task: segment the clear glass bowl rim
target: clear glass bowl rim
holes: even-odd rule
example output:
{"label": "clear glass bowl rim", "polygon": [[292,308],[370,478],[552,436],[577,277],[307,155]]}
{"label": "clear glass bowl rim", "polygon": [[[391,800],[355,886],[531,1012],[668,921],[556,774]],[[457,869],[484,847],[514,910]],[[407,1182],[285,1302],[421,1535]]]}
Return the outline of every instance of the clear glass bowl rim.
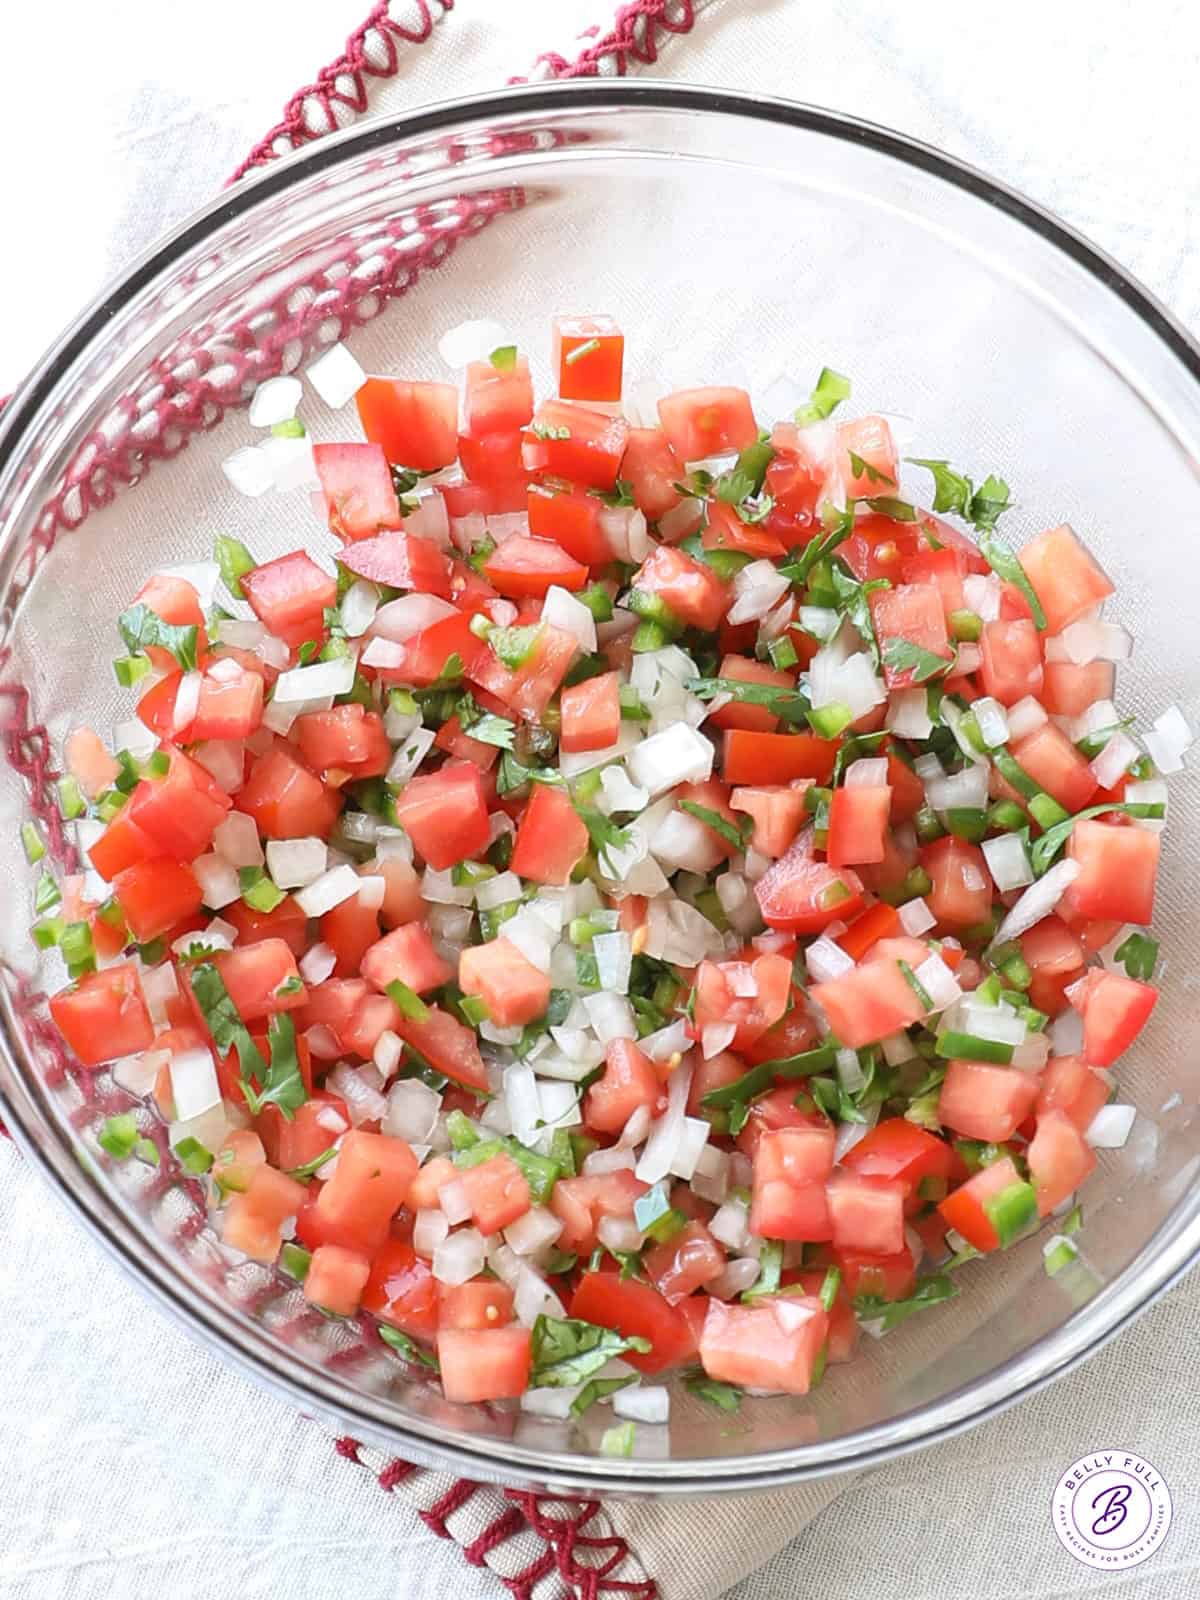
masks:
{"label": "clear glass bowl rim", "polygon": [[[476,1478],[521,1483],[548,1491],[682,1496],[763,1489],[872,1466],[973,1427],[1073,1369],[1141,1314],[1200,1257],[1200,1195],[1186,1195],[1124,1273],[1058,1329],[979,1379],[905,1415],[823,1444],[688,1462],[619,1460],[517,1451],[518,1459],[443,1441],[433,1426],[412,1431],[380,1418],[366,1397],[319,1373],[302,1382],[281,1366],[271,1339],[184,1291],[178,1272],[137,1250],[137,1237],[112,1206],[103,1216],[65,1141],[46,1145],[47,1116],[39,1113],[36,1076],[5,995],[0,1006],[0,1048],[5,1078],[21,1092],[0,1095],[0,1115],[26,1158],[36,1163],[92,1234],[140,1288],[208,1346],[266,1387],[364,1441],[376,1441],[410,1458]],[[1010,216],[1082,267],[1126,306],[1200,384],[1200,344],[1140,282],[1090,240],[1018,191],[934,146],[852,115],[779,98],[655,79],[523,85],[428,104],[406,112],[368,119],[315,141],[222,192],[141,254],[63,330],[0,413],[0,492],[21,461],[24,436],[122,309],[182,256],[249,211],[321,172],[398,141],[524,114],[628,109],[736,117],[810,131],[873,150],[935,177]],[[16,533],[11,526],[0,533],[0,569]]]}

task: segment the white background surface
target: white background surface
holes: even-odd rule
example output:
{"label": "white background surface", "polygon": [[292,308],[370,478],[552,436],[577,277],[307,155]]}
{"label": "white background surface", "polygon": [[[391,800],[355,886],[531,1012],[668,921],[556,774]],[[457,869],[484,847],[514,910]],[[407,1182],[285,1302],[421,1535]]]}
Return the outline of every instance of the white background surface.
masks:
{"label": "white background surface", "polygon": [[[0,1150],[0,1317],[7,1334],[0,1403],[11,1458],[0,1513],[0,1593],[28,1600],[355,1595],[365,1600],[501,1594],[380,1493],[367,1475],[332,1460],[325,1435],[211,1360],[144,1304],[4,1146]],[[718,0],[690,39],[667,46],[663,74],[766,90],[848,109],[939,143],[1030,192],[1123,260],[1184,319],[1200,327],[1200,168],[1195,159],[1200,20],[1183,4],[1025,0],[880,4],[878,0]],[[826,1600],[954,1600],[1091,1595],[1170,1600],[1197,1592],[1200,1516],[1195,1474],[1197,1284],[1193,1280],[1081,1372],[984,1430],[859,1481],[772,1565],[737,1591],[739,1600],[814,1593]],[[0,105],[6,238],[0,257],[0,394],[13,385],[67,316],[130,256],[213,191],[366,11],[366,0],[293,0],[287,7],[218,0],[193,13],[138,0],[95,7],[71,0],[56,7],[6,6],[0,28],[6,82]],[[1117,1443],[1145,1450],[1176,1490],[1176,1525],[1164,1550],[1133,1575],[1114,1581],[1073,1564],[1054,1543],[1045,1507],[1060,1468],[1079,1453]],[[388,107],[499,82],[572,34],[562,20],[606,21],[610,0],[460,0],[432,45],[413,48],[411,69],[375,101]]]}

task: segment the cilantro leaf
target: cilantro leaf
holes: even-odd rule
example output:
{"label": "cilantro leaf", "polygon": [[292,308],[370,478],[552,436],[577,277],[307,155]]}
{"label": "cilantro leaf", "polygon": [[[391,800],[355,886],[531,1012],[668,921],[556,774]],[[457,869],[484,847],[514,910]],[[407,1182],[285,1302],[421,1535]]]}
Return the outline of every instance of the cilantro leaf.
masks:
{"label": "cilantro leaf", "polygon": [[1129,977],[1144,982],[1152,979],[1159,951],[1159,945],[1157,940],[1136,932],[1130,934],[1115,950],[1115,959],[1122,962]]}
{"label": "cilantro leaf", "polygon": [[612,507],[629,507],[636,504],[632,486],[629,481],[617,478],[611,490],[592,489],[588,491],[589,495],[600,500],[606,505]]}
{"label": "cilantro leaf", "polygon": [[923,467],[930,471],[934,479],[934,495],[932,508],[936,513],[951,512],[964,518],[968,518],[968,509],[973,491],[973,486],[970,479],[952,469],[947,460],[922,458],[906,458],[911,464]]}
{"label": "cilantro leaf", "polygon": [[289,1122],[297,1109],[307,1101],[308,1096],[301,1073],[296,1050],[294,1025],[290,1014],[278,1013],[271,1017],[268,1029],[268,1039],[270,1050],[270,1064],[262,1080],[263,1088],[258,1092],[248,1083],[243,1082],[243,1092],[252,1115],[257,1115],[265,1104],[275,1104]]}
{"label": "cilantro leaf", "polygon": [[739,1410],[743,1394],[736,1386],[711,1378],[699,1367],[686,1374],[683,1381],[686,1389],[697,1397],[728,1413],[735,1413]]}
{"label": "cilantro leaf", "polygon": [[381,1340],[410,1362],[422,1364],[436,1371],[440,1370],[437,1356],[420,1346],[409,1336],[398,1329],[380,1322],[376,1327]]}
{"label": "cilantro leaf", "polygon": [[502,796],[517,790],[532,782],[561,786],[565,781],[556,769],[527,765],[521,762],[511,751],[504,750],[497,772],[497,794]]}
{"label": "cilantro leaf", "polygon": [[972,495],[968,509],[968,518],[978,530],[986,532],[993,531],[998,518],[1010,506],[1010,491],[1006,482],[990,474],[979,489]]}
{"label": "cilantro leaf", "polygon": [[883,662],[894,674],[911,670],[910,684],[914,686],[947,672],[954,666],[954,658],[945,659],[902,637],[892,637],[887,640],[883,648]]}
{"label": "cilantro leaf", "polygon": [[1028,603],[1036,627],[1043,632],[1047,626],[1047,619],[1040,601],[1017,555],[999,542],[989,529],[981,532],[979,543],[980,551],[998,577],[1017,585]]}
{"label": "cilantro leaf", "polygon": [[834,1065],[837,1056],[833,1044],[825,1044],[808,1051],[784,1058],[779,1058],[760,1063],[732,1082],[710,1091],[702,1097],[702,1105],[707,1108],[715,1107],[719,1108],[748,1103],[771,1088],[776,1079],[794,1079],[810,1076]]}
{"label": "cilantro leaf", "polygon": [[1134,817],[1162,817],[1164,810],[1162,803],[1117,803],[1111,802],[1087,808],[1046,830],[1029,848],[1030,863],[1036,876],[1041,876],[1049,867],[1065,844],[1077,822],[1113,812],[1121,812]]}
{"label": "cilantro leaf", "polygon": [[731,822],[718,812],[693,801],[685,800],[679,803],[679,808],[697,819],[715,832],[736,850],[743,850],[753,830],[753,819],[746,817],[741,827]]}
{"label": "cilantro leaf", "polygon": [[505,750],[513,750],[516,729],[515,722],[485,711],[468,691],[457,703],[457,713],[462,731],[477,740]]}
{"label": "cilantro leaf", "polygon": [[854,451],[848,451],[851,468],[856,478],[861,478],[865,476],[870,483],[883,483],[892,487],[896,487],[896,480],[887,474],[880,471]]}
{"label": "cilantro leaf", "polygon": [[702,700],[711,700],[726,693],[734,700],[742,703],[764,706],[782,720],[791,724],[803,723],[810,707],[806,696],[798,690],[720,677],[703,678],[698,677],[686,681],[685,688]]}
{"label": "cilantro leaf", "polygon": [[831,567],[833,585],[839,604],[839,609],[843,611],[862,637],[877,671],[881,666],[881,656],[868,599],[871,592],[892,587],[888,579],[876,579],[860,582],[842,568],[838,562]]}
{"label": "cilantro leaf", "polygon": [[800,426],[827,419],[841,402],[849,398],[851,391],[850,379],[825,366],[820,372],[816,385],[812,391],[808,402],[794,413],[795,420]]}
{"label": "cilantro leaf", "polygon": [[874,512],[893,521],[911,523],[918,521],[918,512],[912,504],[894,497],[874,497],[865,499],[864,503]]}
{"label": "cilantro leaf", "polygon": [[860,1321],[881,1321],[881,1331],[888,1332],[915,1313],[954,1297],[959,1291],[956,1285],[943,1273],[925,1279],[908,1299],[888,1301],[877,1295],[859,1295],[854,1302],[854,1309]]}
{"label": "cilantro leaf", "polygon": [[336,1155],[336,1146],[332,1145],[311,1160],[293,1169],[288,1169],[288,1176],[299,1181],[305,1181],[314,1176],[316,1172]]}
{"label": "cilantro leaf", "polygon": [[616,1331],[578,1319],[539,1315],[532,1329],[532,1368],[529,1387],[571,1387],[588,1382],[612,1359],[631,1351],[647,1354],[651,1348],[650,1341],[640,1337],[625,1337]]}
{"label": "cilantro leaf", "polygon": [[831,555],[854,532],[855,518],[853,505],[844,511],[836,511],[827,504],[822,511],[823,537],[813,537],[796,558],[777,570],[797,587],[804,587],[814,567]]}
{"label": "cilantro leaf", "polygon": [[575,809],[587,828],[590,842],[599,859],[603,871],[608,849],[621,849],[629,843],[630,834],[628,828],[618,826],[610,818],[594,808],[575,803]]}
{"label": "cilantro leaf", "polygon": [[610,1378],[593,1378],[583,1387],[571,1405],[571,1413],[575,1416],[581,1416],[596,1402],[607,1397],[637,1381],[637,1375],[632,1373],[628,1375]]}
{"label": "cilantro leaf", "polygon": [[233,1002],[216,967],[205,960],[188,974],[194,995],[218,1050],[224,1055],[236,1048],[239,1057],[242,1080],[263,1079],[267,1070],[266,1063]]}
{"label": "cilantro leaf", "polygon": [[170,653],[184,671],[194,670],[197,665],[197,648],[198,628],[195,624],[185,626],[166,623],[146,605],[139,602],[122,613],[118,619],[118,629],[127,648],[132,655],[141,652],[149,646],[159,647]]}

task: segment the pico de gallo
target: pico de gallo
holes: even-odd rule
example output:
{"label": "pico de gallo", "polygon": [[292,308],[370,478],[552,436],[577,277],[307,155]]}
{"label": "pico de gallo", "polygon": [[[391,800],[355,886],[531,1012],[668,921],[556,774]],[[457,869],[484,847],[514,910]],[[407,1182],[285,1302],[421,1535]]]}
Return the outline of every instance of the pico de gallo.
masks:
{"label": "pico de gallo", "polygon": [[[1112,697],[1130,634],[1100,614],[1114,586],[1070,526],[1051,526],[1015,553],[997,532],[1010,490],[926,457],[902,462],[886,417],[840,419],[851,385],[828,368],[792,420],[763,417],[740,387],[667,393],[648,416],[622,400],[623,334],[610,317],[554,322],[555,393],[536,399],[527,354],[501,341],[462,361],[461,384],[365,374],[340,345],[309,373],[320,393],[355,403],[363,438],[314,445],[296,414],[298,379],[264,384],[250,414],[270,431],[225,465],[232,482],[256,494],[266,468],[310,494],[318,516],[301,548],[259,560],[251,528],[218,537],[212,560],[151,574],[116,622],[133,716],[109,739],[82,727],[67,739],[60,805],[79,837],[81,871],[38,878],[33,939],[68,969],[49,1011],[76,1060],[133,1097],[98,1136],[108,1160],[176,1163],[202,1190],[224,1251],[278,1268],[326,1316],[354,1318],[457,1402],[508,1402],[569,1424],[598,1401],[614,1408],[601,1448],[628,1454],[636,1425],[668,1420],[667,1372],[727,1411],[748,1391],[804,1395],[858,1343],[959,1292],[963,1262],[1014,1245],[1048,1220],[1047,1271],[1073,1263],[1080,1186],[1134,1122],[1114,1072],[1156,1007],[1153,907],[1167,787],[1192,734],[1174,706],[1139,737]],[[31,861],[45,844],[26,823]]]}

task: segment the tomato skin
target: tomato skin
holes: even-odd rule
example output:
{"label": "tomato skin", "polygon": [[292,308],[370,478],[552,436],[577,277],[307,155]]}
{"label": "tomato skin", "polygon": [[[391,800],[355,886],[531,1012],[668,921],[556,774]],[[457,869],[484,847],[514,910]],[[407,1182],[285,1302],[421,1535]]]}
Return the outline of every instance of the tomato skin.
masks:
{"label": "tomato skin", "polygon": [[474,1032],[448,1013],[435,1006],[430,1006],[428,1018],[419,1021],[398,1015],[392,1026],[394,1030],[425,1057],[439,1071],[467,1088],[486,1091],[489,1087],[488,1077],[480,1055]]}
{"label": "tomato skin", "polygon": [[241,582],[245,596],[255,614],[268,630],[294,648],[310,639],[319,639],[324,637],[324,609],[337,603],[337,583],[302,551],[295,551],[259,566],[242,577]]}
{"label": "tomato skin", "polygon": [[662,428],[654,427],[630,427],[620,467],[620,476],[630,484],[635,503],[648,519],[655,522],[680,503],[682,497],[674,485],[683,477],[683,469]]}
{"label": "tomato skin", "polygon": [[226,1243],[257,1260],[269,1263],[275,1260],[281,1245],[280,1226],[286,1218],[300,1212],[307,1198],[305,1186],[267,1165],[259,1165],[254,1170],[247,1190],[232,1195],[224,1214],[223,1237]]}
{"label": "tomato skin", "polygon": [[403,1203],[417,1169],[416,1159],[407,1143],[399,1139],[354,1128],[343,1137],[335,1172],[321,1187],[315,1205],[319,1219],[342,1232],[340,1242],[374,1255],[386,1237],[391,1218]]}
{"label": "tomato skin", "polygon": [[542,598],[554,584],[572,591],[584,588],[588,578],[587,566],[575,560],[559,545],[547,539],[529,538],[518,534],[499,545],[484,565],[484,574],[500,594],[516,599],[527,597]]}
{"label": "tomato skin", "polygon": [[860,961],[879,940],[895,936],[901,927],[899,915],[895,908],[881,901],[859,914],[843,934],[838,935],[835,941],[854,961]]}
{"label": "tomato skin", "polygon": [[658,597],[680,624],[712,631],[717,628],[729,604],[729,589],[711,567],[670,546],[658,545],[632,578],[631,588]]}
{"label": "tomato skin", "polygon": [[945,547],[938,549],[920,548],[902,563],[901,576],[905,584],[933,584],[937,587],[944,615],[947,621],[954,611],[966,609],[963,591],[963,580],[970,570],[963,552],[956,548]]}
{"label": "tomato skin", "polygon": [[258,912],[239,900],[221,910],[221,916],[238,930],[238,947],[243,948],[268,939],[281,939],[298,959],[304,954],[308,946],[306,917],[290,894],[269,913]]}
{"label": "tomato skin", "polygon": [[667,1240],[648,1249],[643,1257],[646,1274],[669,1305],[673,1306],[720,1275],[726,1265],[726,1254],[702,1222],[694,1219]]}
{"label": "tomato skin", "polygon": [[940,927],[951,931],[969,928],[986,920],[991,910],[992,888],[983,853],[977,846],[950,834],[922,848],[919,853],[920,862],[932,880],[933,888],[924,898]]}
{"label": "tomato skin", "polygon": [[382,529],[399,529],[402,525],[399,505],[386,456],[381,446],[375,443],[314,444],[313,460],[324,498],[329,527],[344,542],[372,536]]}
{"label": "tomato skin", "polygon": [[284,1117],[276,1105],[266,1105],[255,1119],[255,1127],[271,1165],[284,1170],[290,1170],[307,1164],[331,1146],[338,1136],[337,1132],[324,1126],[318,1119],[322,1112],[335,1112],[349,1127],[349,1118],[345,1102],[341,1098],[319,1089],[294,1112],[290,1120]]}
{"label": "tomato skin", "polygon": [[1064,524],[1045,531],[1026,544],[1021,551],[1021,563],[1041,603],[1046,616],[1048,634],[1055,635],[1114,593],[1114,587],[1068,525]]}
{"label": "tomato skin", "polygon": [[489,361],[469,362],[465,374],[465,418],[468,432],[476,436],[518,430],[529,422],[533,413],[533,388],[527,356],[518,354],[511,368],[499,369]]}
{"label": "tomato skin", "polygon": [[949,1064],[939,1099],[938,1117],[943,1124],[966,1137],[1000,1144],[1010,1138],[1032,1110],[1038,1096],[1039,1080],[1035,1075],[1014,1068],[966,1060],[953,1060]]}
{"label": "tomato skin", "polygon": [[1011,745],[1011,751],[1014,758],[1038,784],[1069,812],[1074,813],[1088,805],[1097,789],[1096,781],[1086,760],[1059,728],[1047,722]]}
{"label": "tomato skin", "polygon": [[530,484],[527,496],[527,508],[530,532],[534,538],[553,541],[575,561],[588,566],[601,566],[613,558],[613,553],[600,525],[601,502],[593,495],[583,490],[554,488],[538,484]]}
{"label": "tomato skin", "polygon": [[883,785],[873,787],[835,788],[831,802],[826,856],[831,867],[878,863],[883,860],[891,806],[891,786]]}
{"label": "tomato skin", "polygon": [[1147,926],[1153,921],[1155,891],[1162,835],[1151,830],[1114,825],[1101,819],[1087,819],[1076,824],[1067,843],[1067,857],[1079,865],[1079,874],[1067,890],[1065,898],[1067,911],[1080,919],[1098,919]]}
{"label": "tomato skin", "polygon": [[147,943],[170,931],[175,924],[199,911],[203,898],[199,884],[190,868],[180,863],[163,858],[134,865],[119,873],[113,881],[113,891],[119,903],[128,929],[138,943]]}
{"label": "tomato skin", "polygon": [[417,776],[410,780],[395,802],[396,815],[400,825],[408,832],[418,853],[430,867],[440,871],[481,853],[489,842],[488,814],[480,770],[472,762],[449,762],[437,772]]}
{"label": "tomato skin", "polygon": [[635,1111],[644,1105],[655,1115],[665,1103],[662,1087],[654,1065],[632,1040],[616,1039],[607,1044],[604,1073],[587,1091],[583,1110],[585,1125],[596,1132],[618,1135]]}
{"label": "tomato skin", "polygon": [[860,582],[883,578],[894,584],[899,581],[904,568],[912,557],[922,547],[914,524],[901,524],[881,515],[872,515],[857,519],[852,535],[840,548],[838,553]]}
{"label": "tomato skin", "polygon": [[486,644],[471,661],[465,655],[466,675],[522,717],[534,719],[539,718],[559,687],[579,649],[574,636],[550,624],[543,624],[526,661],[515,672],[506,667]]}
{"label": "tomato skin", "polygon": [[722,774],[730,785],[767,786],[805,778],[825,785],[831,777],[837,749],[836,742],[805,733],[774,733],[732,729],[723,734]]}
{"label": "tomato skin", "polygon": [[441,1329],[437,1336],[437,1348],[443,1391],[448,1401],[465,1404],[521,1396],[528,1386],[532,1357],[532,1334],[529,1328],[512,1326],[479,1330]]}
{"label": "tomato skin", "polygon": [[531,963],[516,945],[502,936],[487,943],[463,948],[459,958],[458,982],[465,993],[481,997],[492,1020],[498,1027],[521,1026],[545,1014],[550,994],[550,978]]}
{"label": "tomato skin", "polygon": [[1051,1016],[1057,1016],[1067,1004],[1065,989],[1083,972],[1085,960],[1084,946],[1073,930],[1057,915],[1051,913],[1019,938],[1023,957],[1031,969],[1033,979],[1028,990],[1031,1004]]}
{"label": "tomato skin", "polygon": [[543,884],[561,886],[569,883],[572,871],[590,847],[587,827],[562,789],[535,783],[518,827],[510,864],[511,870],[519,876]]}
{"label": "tomato skin", "polygon": [[431,382],[409,382],[373,376],[357,391],[355,402],[366,439],[381,446],[389,463],[428,473],[453,464],[457,455],[458,394],[454,385]]}
{"label": "tomato skin", "polygon": [[938,1204],[938,1210],[948,1226],[954,1229],[978,1250],[986,1252],[999,1247],[999,1237],[984,1208],[984,1202],[998,1195],[1011,1186],[1022,1181],[1011,1158],[1006,1157],[980,1170]]}
{"label": "tomato skin", "polygon": [[356,778],[374,776],[386,771],[391,759],[391,748],[384,732],[382,719],[377,712],[368,712],[361,704],[334,705],[330,710],[304,713],[295,719],[290,736],[298,745],[305,763],[317,773],[337,768],[350,773]]}
{"label": "tomato skin", "polygon": [[560,747],[566,754],[605,749],[615,744],[619,736],[621,717],[618,676],[616,671],[604,673],[562,690],[560,701],[561,726]]}
{"label": "tomato skin", "polygon": [[688,1320],[654,1288],[632,1279],[622,1282],[615,1272],[584,1272],[570,1302],[569,1315],[615,1330],[626,1336],[639,1336],[650,1341],[652,1348],[648,1353],[629,1352],[622,1357],[644,1374],[653,1374],[684,1363],[696,1355],[696,1343]]}
{"label": "tomato skin", "polygon": [[829,1319],[817,1297],[788,1296],[747,1305],[710,1301],[700,1341],[700,1359],[707,1375],[720,1381],[794,1394],[806,1394],[811,1386],[818,1359],[828,1333]]}
{"label": "tomato skin", "polygon": [[[567,400],[550,399],[543,402],[524,436],[522,455],[526,471],[565,479],[586,488],[610,490],[615,484],[629,429],[626,420]],[[553,437],[565,429],[565,437]]]}
{"label": "tomato skin", "polygon": [[887,589],[870,592],[868,601],[883,657],[884,679],[889,691],[912,687],[918,676],[915,666],[898,669],[890,665],[888,646],[894,640],[908,642],[944,660],[951,660],[951,654],[940,590],[932,583],[903,583]]}
{"label": "tomato skin", "polygon": [[481,1279],[453,1286],[438,1284],[438,1329],[483,1330],[506,1325],[513,1320],[513,1290],[496,1279]]}
{"label": "tomato skin", "polygon": [[246,782],[236,796],[236,808],[254,818],[261,835],[269,839],[287,839],[313,835],[327,839],[341,808],[341,800],[336,791],[330,790],[284,748],[276,747],[257,759]]}
{"label": "tomato skin", "polygon": [[143,780],[136,785],[125,807],[110,828],[123,821],[132,826],[125,834],[132,843],[140,833],[151,841],[150,855],[170,855],[180,861],[192,861],[209,848],[214,830],[232,806],[230,800],[216,788],[206,771],[176,749],[168,748],[169,770],[163,778]]}
{"label": "tomato skin", "polygon": [[380,992],[385,992],[392,981],[399,981],[419,995],[441,986],[453,978],[453,970],[436,951],[427,928],[423,923],[413,922],[401,926],[379,939],[364,952],[360,964],[362,976]]}
{"label": "tomato skin", "polygon": [[390,532],[359,540],[342,552],[340,559],[344,565],[360,577],[396,588],[431,594],[447,600],[451,595],[451,567],[449,558],[431,538],[400,532]]}
{"label": "tomato skin", "polygon": [[528,1212],[531,1206],[531,1195],[527,1180],[515,1161],[503,1151],[475,1167],[465,1168],[457,1175],[466,1192],[473,1222],[481,1234],[488,1237],[498,1232]]}
{"label": "tomato skin", "polygon": [[[795,687],[795,674],[773,668],[748,656],[735,653],[724,654],[717,676],[725,678],[789,690]],[[762,732],[774,732],[779,728],[780,719],[766,707],[734,701],[709,714],[708,720],[711,726],[723,729],[743,729]]]}
{"label": "tomato skin", "polygon": [[740,786],[731,791],[730,804],[733,810],[747,813],[753,820],[752,847],[775,860],[785,854],[800,830],[805,816],[805,792],[812,780],[799,780],[796,785]]}
{"label": "tomato skin", "polygon": [[1039,1113],[1035,1134],[1026,1151],[1031,1181],[1035,1187],[1039,1216],[1046,1216],[1080,1186],[1095,1168],[1097,1159],[1076,1123],[1062,1111],[1052,1109]]}
{"label": "tomato skin", "polygon": [[86,974],[73,985],[50,998],[49,1007],[53,1021],[82,1065],[93,1066],[149,1048],[154,1039],[154,1030],[143,998],[137,966],[131,960]]}
{"label": "tomato skin", "polygon": [[[563,316],[553,319],[551,368],[558,376],[558,393],[563,400],[615,402],[621,399],[624,337],[616,321],[608,316]],[[583,352],[571,360],[575,351]]]}
{"label": "tomato skin", "polygon": [[800,834],[784,856],[779,859],[755,885],[755,892],[764,920],[770,927],[803,933],[818,933],[833,920],[853,916],[862,905],[862,882],[850,868],[835,869],[814,857],[812,844],[813,831],[810,827]]}
{"label": "tomato skin", "polygon": [[1082,992],[1076,991],[1071,996],[1072,1004],[1083,1013],[1084,1025],[1083,1058],[1091,1066],[1110,1067],[1139,1034],[1157,1003],[1158,991],[1154,986],[1129,978],[1123,974],[1092,970],[1083,982]]}
{"label": "tomato skin", "polygon": [[732,387],[702,387],[675,392],[660,399],[657,408],[663,430],[678,459],[685,463],[729,451],[740,451],[756,441],[758,430],[748,393],[744,390]]}

